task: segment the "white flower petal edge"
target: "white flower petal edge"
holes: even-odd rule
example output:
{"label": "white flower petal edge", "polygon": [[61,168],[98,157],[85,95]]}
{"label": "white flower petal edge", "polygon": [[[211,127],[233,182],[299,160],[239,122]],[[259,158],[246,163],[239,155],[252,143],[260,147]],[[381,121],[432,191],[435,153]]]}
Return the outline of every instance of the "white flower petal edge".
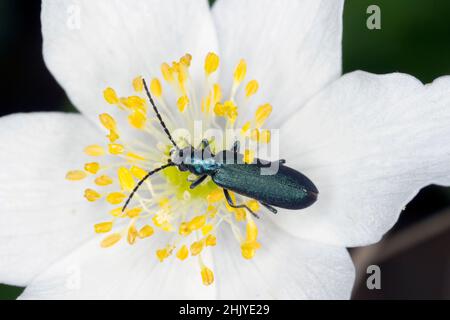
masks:
{"label": "white flower petal edge", "polygon": [[274,218],[275,222],[296,236],[344,246],[360,246],[376,242],[393,226],[402,210],[421,188],[430,184],[450,185],[450,77],[443,77],[426,86],[412,76],[401,74],[375,75],[363,72],[355,72],[346,75],[311,100],[304,109],[293,115],[281,130],[281,153],[289,165],[303,172],[315,182],[320,192],[318,200],[313,206],[301,212],[283,210]]}
{"label": "white flower petal edge", "polygon": [[[105,104],[102,93],[106,87],[112,87],[121,93],[132,92],[131,81],[137,76],[141,75],[147,78],[160,76],[160,67],[163,62],[172,62],[187,53],[193,54],[191,75],[196,84],[204,85],[199,79],[203,79],[203,59],[208,51],[217,49],[217,39],[207,0],[190,1],[176,0],[138,0],[132,1],[110,0],[43,0],[42,5],[42,25],[44,58],[49,69],[62,86],[76,107],[89,118],[97,123],[98,115],[104,111]],[[122,119],[116,114],[120,111],[114,108],[109,111],[116,119]]]}
{"label": "white flower petal edge", "polygon": [[343,299],[350,299],[355,276],[354,266],[346,248],[326,245],[293,237],[267,220],[262,223],[258,224],[261,246],[252,260],[244,260],[237,249],[229,246],[232,241],[232,234],[222,232],[218,241],[218,248],[213,253],[216,273],[220,275],[217,279],[218,298],[223,299]]}
{"label": "white flower petal edge", "polygon": [[[25,290],[19,299],[176,299],[213,299],[215,295],[215,284],[205,287],[202,283],[196,259],[189,259],[183,262],[173,260],[162,263],[158,261],[153,252],[165,241],[158,235],[154,235],[151,239],[139,242],[130,247],[126,242],[120,243],[111,248],[103,249],[99,248],[99,239],[94,239],[55,264],[37,277]],[[210,267],[212,262],[207,261]]]}
{"label": "white flower petal edge", "polygon": [[324,0],[282,0],[278,1],[268,0],[218,0],[213,7],[213,15],[218,34],[220,51],[223,58],[221,62],[221,83],[227,84],[224,89],[226,93],[230,89],[234,67],[242,57],[247,61],[249,75],[259,81],[261,90],[253,99],[255,103],[271,103],[274,107],[274,112],[267,123],[268,127],[276,128],[296,110],[321,89],[341,75],[341,47],[343,0],[334,1]]}
{"label": "white flower petal edge", "polygon": [[216,283],[208,287],[202,285],[196,260],[191,258],[184,262],[170,261],[163,263],[158,262],[154,256],[149,254],[157,248],[161,241],[157,238],[141,242],[131,247],[124,243],[105,250],[99,249],[97,241],[92,241],[54,265],[39,276],[30,284],[20,298],[25,299],[215,299],[271,299],[278,298],[301,299],[306,298],[325,299],[340,299],[349,298],[354,278],[354,267],[345,248],[334,247],[296,239],[271,224],[265,231],[263,247],[252,261],[244,260],[239,253],[239,248],[232,247],[232,235],[226,232],[221,233],[218,243],[220,247],[213,251],[214,261],[207,255],[207,263],[214,271]]}
{"label": "white flower petal edge", "polygon": [[94,234],[92,228],[96,216],[95,207],[82,198],[83,191],[81,187],[67,181],[64,178],[68,169],[83,166],[83,147],[87,140],[95,142],[95,137],[99,135],[95,127],[81,115],[53,113],[35,113],[33,114],[17,114],[0,118],[0,182],[0,254],[1,260],[0,283],[24,286],[42,270]]}

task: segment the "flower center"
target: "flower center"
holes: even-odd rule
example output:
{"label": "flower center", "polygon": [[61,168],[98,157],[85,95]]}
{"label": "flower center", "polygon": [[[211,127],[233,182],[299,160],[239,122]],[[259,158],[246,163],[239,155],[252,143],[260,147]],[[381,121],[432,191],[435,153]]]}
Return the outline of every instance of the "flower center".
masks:
{"label": "flower center", "polygon": [[[225,198],[223,192],[209,177],[195,189],[190,189],[190,185],[197,177],[191,173],[182,172],[176,167],[169,167],[144,182],[134,195],[129,207],[123,212],[123,205],[138,182],[152,169],[166,163],[170,156],[171,147],[146,99],[143,83],[143,78],[139,76],[132,81],[133,94],[129,96],[119,97],[113,88],[106,88],[103,94],[107,103],[121,109],[131,128],[119,128],[119,122],[108,113],[99,114],[100,124],[108,131],[106,145],[89,145],[83,150],[89,158],[83,169],[68,171],[66,180],[76,181],[83,180],[95,186],[85,189],[84,197],[91,202],[104,201],[111,206],[106,221],[95,225],[94,232],[106,235],[99,245],[104,248],[111,247],[124,238],[130,245],[151,237],[156,233],[161,233],[168,241],[155,252],[156,258],[162,262],[170,258],[182,261],[191,258],[198,259],[202,284],[209,285],[214,282],[214,272],[203,263],[202,252],[216,245],[219,228],[230,228],[239,245],[243,258],[252,259],[260,245],[257,240],[258,231],[254,218],[243,209],[231,208]],[[212,52],[206,56],[204,63],[205,80],[202,98],[197,101],[197,91],[189,72],[192,58],[188,53],[171,64],[165,63],[161,64],[161,74],[168,88],[167,92],[158,78],[152,78],[149,88],[169,128],[182,127],[183,122],[192,132],[192,123],[199,118],[209,128],[221,128],[234,129],[240,108],[251,108],[251,97],[258,93],[259,85],[255,79],[243,84],[246,78],[247,66],[244,60],[239,61],[234,71],[232,84],[228,99],[224,99],[221,85],[214,80],[221,60]],[[254,117],[239,128],[237,139],[256,142],[243,151],[244,161],[249,163],[254,160],[257,143],[270,143],[270,131],[261,128],[273,110],[269,103],[254,107]],[[230,193],[234,203],[245,203],[253,212],[258,212],[260,208],[258,201]],[[213,153],[223,150],[211,137],[204,136],[209,140]],[[181,148],[189,144],[187,137],[180,136],[176,140]],[[121,133],[127,129],[137,131],[139,139],[134,134],[132,139]],[[237,93],[242,96],[241,106],[237,106]]]}

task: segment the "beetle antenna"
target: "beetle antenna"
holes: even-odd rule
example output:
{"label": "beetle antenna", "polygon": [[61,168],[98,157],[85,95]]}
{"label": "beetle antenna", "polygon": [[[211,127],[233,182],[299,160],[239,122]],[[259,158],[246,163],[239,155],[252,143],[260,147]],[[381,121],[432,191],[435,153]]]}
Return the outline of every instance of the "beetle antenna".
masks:
{"label": "beetle antenna", "polygon": [[153,108],[163,129],[173,145],[176,149],[180,149],[175,142],[170,133],[158,110],[154,101],[151,95],[147,85],[145,79],[142,79],[143,83],[146,93]]}
{"label": "beetle antenna", "polygon": [[151,176],[156,173],[171,166],[175,166],[175,164],[169,160],[169,163],[166,164],[147,173],[136,185],[130,194],[122,208],[121,212],[124,212],[134,195],[145,180],[146,180]]}

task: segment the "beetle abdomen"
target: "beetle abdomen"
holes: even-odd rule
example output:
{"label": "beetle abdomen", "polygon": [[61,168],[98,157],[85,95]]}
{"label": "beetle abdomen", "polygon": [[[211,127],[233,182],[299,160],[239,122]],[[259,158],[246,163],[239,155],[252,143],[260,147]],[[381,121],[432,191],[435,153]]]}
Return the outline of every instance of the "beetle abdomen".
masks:
{"label": "beetle abdomen", "polygon": [[289,209],[303,209],[313,204],[317,200],[318,191],[315,185],[303,174],[293,169],[281,164],[277,173],[273,175],[261,175],[261,167],[255,164],[230,164],[222,167],[212,176],[213,181],[222,188],[228,189],[237,193],[277,207]]}

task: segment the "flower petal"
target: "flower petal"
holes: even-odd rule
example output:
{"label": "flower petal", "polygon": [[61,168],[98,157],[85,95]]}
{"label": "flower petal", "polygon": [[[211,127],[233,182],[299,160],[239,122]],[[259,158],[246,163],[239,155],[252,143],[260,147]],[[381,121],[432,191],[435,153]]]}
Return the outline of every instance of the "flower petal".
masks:
{"label": "flower petal", "polygon": [[375,75],[363,72],[354,72],[343,77],[314,98],[306,107],[296,114],[282,127],[280,149],[288,165],[301,171],[314,181],[320,192],[318,200],[314,205],[300,212],[283,210],[273,220],[295,235],[330,243],[348,246],[366,245],[378,241],[396,222],[402,210],[421,188],[432,183],[450,185],[450,77],[442,77],[427,85],[422,85],[416,78],[403,74]]}
{"label": "flower petal", "polygon": [[[229,92],[234,68],[242,57],[248,64],[248,77],[255,78],[260,82],[260,91],[253,99],[254,104],[273,103],[274,111],[267,125],[275,129],[296,110],[302,106],[310,97],[340,75],[341,71],[341,46],[343,1],[293,0],[276,1],[268,0],[259,1],[245,0],[218,0],[213,8],[213,15],[218,31],[220,50],[224,58],[221,69],[222,82],[227,84],[225,92]],[[250,112],[243,108],[242,112]]]}
{"label": "flower petal", "polygon": [[26,289],[20,298],[25,299],[208,299],[216,297],[214,285],[207,287],[203,286],[196,258],[190,258],[185,261],[177,261],[172,257],[162,263],[158,261],[154,252],[164,245],[158,234],[149,239],[137,242],[134,246],[130,246],[124,242],[118,243],[113,248],[101,249],[99,245],[99,239],[94,239],[54,265],[36,278]]}
{"label": "flower petal", "polygon": [[230,245],[236,242],[230,233],[223,232],[218,240],[218,248],[213,251],[216,271],[218,275],[217,284],[220,299],[251,299],[255,300],[268,299],[349,299],[355,276],[354,266],[346,249],[342,247],[336,247],[296,238],[290,235],[271,223],[265,222],[259,230],[259,235],[261,246],[251,260],[246,260],[242,257],[238,246]]}
{"label": "flower petal", "polygon": [[95,217],[92,213],[94,207],[83,201],[81,184],[65,181],[66,172],[70,169],[82,168],[82,151],[86,141],[92,139],[97,130],[87,121],[79,115],[54,113],[37,113],[33,114],[17,114],[0,118],[0,182],[0,255],[1,259],[0,282],[16,285],[25,285],[38,273],[61,256],[75,247],[92,234],[90,223]]}
{"label": "flower petal", "polygon": [[207,1],[159,0],[114,1],[109,0],[44,0],[42,4],[42,24],[44,57],[49,69],[64,88],[75,106],[91,119],[97,122],[97,116],[109,107],[103,99],[103,90],[108,87],[116,89],[118,94],[127,95],[132,93],[132,81],[136,76],[153,77],[160,76],[160,67],[163,62],[171,62],[187,53],[193,54],[193,59],[191,69],[194,80],[203,75],[203,58],[208,51],[217,49],[216,35]]}

